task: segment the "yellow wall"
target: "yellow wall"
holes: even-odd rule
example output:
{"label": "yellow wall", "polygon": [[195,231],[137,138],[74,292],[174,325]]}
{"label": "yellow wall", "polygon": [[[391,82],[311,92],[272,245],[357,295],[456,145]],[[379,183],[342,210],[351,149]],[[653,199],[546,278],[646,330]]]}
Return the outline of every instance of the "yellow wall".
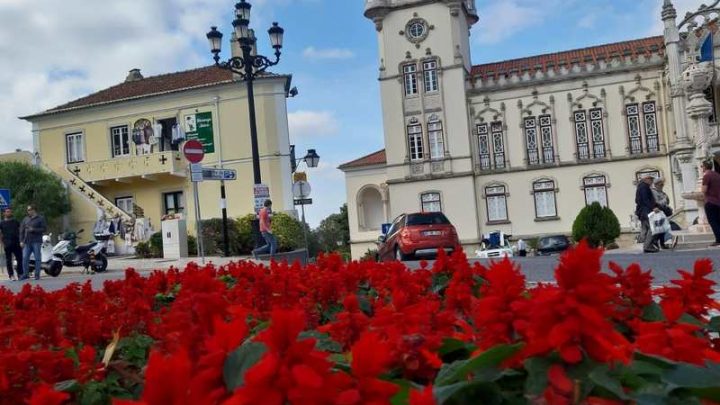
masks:
{"label": "yellow wall", "polygon": [[[36,147],[45,166],[67,178],[67,170],[78,167],[82,170],[78,176],[112,202],[116,197],[133,196],[136,204],[142,208],[155,229],[159,229],[164,206],[162,196],[164,192],[183,191],[185,195],[185,212],[190,232],[194,232],[195,207],[187,165],[184,159],[172,165],[160,165],[153,159],[161,155],[144,158],[135,156],[134,146],[131,141],[131,157],[112,158],[110,128],[127,124],[131,137],[133,124],[140,119],[156,120],[177,117],[179,124],[187,113],[212,112],[215,141],[215,153],[207,154],[202,164],[206,167],[218,167],[221,155],[224,162],[223,167],[237,170],[238,180],[226,183],[228,216],[237,217],[253,212],[253,180],[247,99],[244,86],[240,82],[166,95],[32,118]],[[270,186],[274,207],[278,211],[292,210],[291,180],[285,86],[288,79],[282,76],[255,81],[255,97],[262,181]],[[207,181],[199,184],[199,196],[203,220],[220,217],[220,181]],[[71,227],[86,229],[96,221],[97,209],[93,203],[79,193],[72,192],[73,212],[70,217]],[[83,132],[85,163],[67,165],[66,160],[66,133]]]}

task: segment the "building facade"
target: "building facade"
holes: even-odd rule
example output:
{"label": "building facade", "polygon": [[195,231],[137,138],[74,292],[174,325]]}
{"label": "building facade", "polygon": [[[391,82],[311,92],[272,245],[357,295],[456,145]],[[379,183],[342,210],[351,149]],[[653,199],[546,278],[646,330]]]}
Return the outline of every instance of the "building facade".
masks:
{"label": "building facade", "polygon": [[[237,170],[237,180],[226,182],[228,217],[235,218],[254,212],[253,179],[246,87],[231,72],[212,66],[192,70],[144,78],[138,70],[132,70],[125,81],[117,85],[52,109],[22,118],[32,123],[35,154],[39,164],[58,175],[70,189],[72,211],[68,226],[76,230],[84,227],[88,238],[99,218],[119,218],[132,228],[133,242],[159,230],[163,217],[180,214],[186,219],[189,232],[194,235],[195,204],[188,164],[181,152],[182,140],[194,138],[203,142],[205,154],[202,166]],[[268,74],[255,81],[255,90],[261,173],[264,184],[268,185],[277,211],[292,210],[290,147],[286,104],[291,76]],[[203,219],[221,217],[220,181],[199,182],[200,213]]]}
{"label": "building facade", "polygon": [[[498,229],[517,238],[530,238],[547,234],[570,233],[574,219],[582,208],[594,201],[611,208],[619,218],[623,231],[632,232],[640,225],[633,216],[636,183],[643,172],[665,178],[667,191],[678,214],[674,219],[684,226],[698,216],[696,203],[682,199],[680,195],[695,188],[696,178],[692,133],[686,111],[687,97],[681,86],[682,71],[697,58],[699,42],[708,35],[716,35],[711,8],[703,9],[680,22],[670,0],[664,0],[665,35],[473,66],[470,53],[470,28],[480,20],[473,0],[366,0],[365,16],[374,22],[379,40],[379,70],[384,126],[385,149],[340,166],[346,176],[353,258],[374,247],[382,224],[405,212],[441,210],[457,228],[462,244],[470,251],[478,246],[484,234]],[[708,89],[707,98],[715,105],[714,85]]]}

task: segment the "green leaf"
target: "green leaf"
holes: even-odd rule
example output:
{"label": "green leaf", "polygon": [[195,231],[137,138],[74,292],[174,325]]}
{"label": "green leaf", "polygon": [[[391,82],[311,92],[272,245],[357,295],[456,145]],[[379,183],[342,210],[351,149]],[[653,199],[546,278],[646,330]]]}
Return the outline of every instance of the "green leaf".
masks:
{"label": "green leaf", "polygon": [[552,364],[552,363],[549,359],[537,357],[525,360],[524,365],[528,373],[527,379],[525,383],[525,390],[528,394],[535,395],[539,395],[544,391],[548,384],[548,380],[547,373]]}
{"label": "green leaf", "polygon": [[720,402],[720,387],[716,387],[714,388],[694,388],[690,389],[691,393],[698,397],[711,400],[716,402]]}
{"label": "green leaf", "polygon": [[674,385],[681,388],[720,388],[720,373],[710,368],[700,367],[684,363],[680,363],[675,368],[668,370],[664,373],[662,378],[666,383]]}
{"label": "green leaf", "polygon": [[711,319],[707,328],[708,330],[712,332],[716,332],[720,333],[720,316],[716,316],[712,318]]}
{"label": "green leaf", "polygon": [[633,397],[637,405],[667,405],[667,398],[665,395],[657,394],[641,394]]}
{"label": "green leaf", "polygon": [[662,310],[659,304],[654,302],[647,306],[643,310],[642,319],[647,322],[658,322],[666,320]]}
{"label": "green leaf", "polygon": [[440,386],[453,384],[453,383],[464,380],[470,373],[476,373],[482,369],[482,372],[492,374],[484,369],[495,369],[499,367],[502,362],[516,353],[522,348],[522,344],[516,344],[514,345],[502,345],[494,347],[480,354],[473,358],[454,362],[447,367],[443,366],[438,375],[435,384]]}
{"label": "green leaf", "polygon": [[223,376],[225,384],[229,391],[232,392],[243,385],[245,373],[260,360],[267,350],[267,348],[263,343],[255,342],[247,342],[234,351],[225,361],[223,371]]}
{"label": "green leaf", "polygon": [[315,346],[318,350],[331,353],[342,353],[343,349],[341,344],[335,341],[330,338],[329,334],[319,332],[314,330],[312,331],[305,331],[299,334],[298,340],[308,339],[311,338],[316,339],[316,344]]}
{"label": "green leaf", "polygon": [[701,321],[689,314],[685,313],[679,318],[679,320],[677,321],[684,323],[689,324],[703,328],[705,327],[705,324]]}
{"label": "green leaf", "polygon": [[645,354],[640,352],[635,352],[634,357],[634,361],[641,360],[655,365],[663,369],[670,369],[676,366],[678,363],[672,360],[663,357],[652,355]]}
{"label": "green leaf", "polygon": [[639,360],[635,360],[627,367],[627,371],[628,370],[636,375],[645,376],[659,377],[663,374],[663,369],[655,363],[649,361]]}
{"label": "green leaf", "polygon": [[81,388],[77,380],[68,380],[56,383],[54,386],[54,390],[60,392],[65,392],[72,393],[76,392]]}
{"label": "green leaf", "polygon": [[450,353],[462,350],[468,350],[471,345],[458,339],[450,338],[443,339],[442,345],[438,351],[439,355],[444,356]]}
{"label": "green leaf", "polygon": [[436,400],[439,405],[442,405],[456,394],[462,390],[469,387],[472,383],[464,381],[455,384],[443,386],[436,386],[432,389]]}
{"label": "green leaf", "polygon": [[408,402],[410,393],[413,388],[420,389],[424,388],[422,386],[416,387],[411,381],[405,380],[392,380],[391,382],[399,386],[400,390],[392,397],[391,401],[391,405],[406,405]]}
{"label": "green leaf", "polygon": [[589,375],[589,379],[595,384],[614,394],[618,399],[627,400],[628,398],[624,391],[622,386],[618,380],[609,375],[609,369],[607,365],[602,365],[595,368]]}

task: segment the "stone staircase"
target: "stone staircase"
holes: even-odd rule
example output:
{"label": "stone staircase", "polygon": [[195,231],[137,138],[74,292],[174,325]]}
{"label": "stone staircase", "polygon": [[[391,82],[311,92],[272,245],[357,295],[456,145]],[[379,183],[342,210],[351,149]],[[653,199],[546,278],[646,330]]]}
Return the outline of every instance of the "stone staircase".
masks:
{"label": "stone staircase", "polygon": [[715,240],[713,233],[694,233],[687,231],[676,231],[672,233],[679,238],[678,244],[675,250],[685,250],[704,249],[709,247]]}
{"label": "stone staircase", "polygon": [[125,223],[132,223],[133,219],[131,216],[118,207],[111,201],[93,188],[78,176],[66,168],[62,173],[57,173],[70,188],[70,189],[84,197],[89,202],[97,208],[101,210],[109,217],[114,217],[118,214]]}

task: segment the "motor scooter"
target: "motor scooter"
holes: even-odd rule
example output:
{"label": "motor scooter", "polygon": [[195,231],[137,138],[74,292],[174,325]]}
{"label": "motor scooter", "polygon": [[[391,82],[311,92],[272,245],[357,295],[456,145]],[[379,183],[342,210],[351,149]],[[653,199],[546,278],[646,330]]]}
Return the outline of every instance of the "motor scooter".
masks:
{"label": "motor scooter", "polygon": [[[63,266],[63,260],[61,255],[55,253],[51,241],[52,234],[48,234],[42,236],[41,253],[41,261],[40,268],[47,274],[53,277],[57,277],[61,273]],[[33,258],[29,262],[28,274],[35,269],[35,259],[33,254]]]}
{"label": "motor scooter", "polygon": [[106,272],[108,265],[105,244],[96,242],[78,246],[77,243],[77,236],[85,230],[81,229],[77,233],[73,232],[66,232],[61,235],[61,240],[57,243],[53,249],[53,254],[62,258],[62,262],[64,266],[73,267],[84,267],[83,274],[87,273]]}

